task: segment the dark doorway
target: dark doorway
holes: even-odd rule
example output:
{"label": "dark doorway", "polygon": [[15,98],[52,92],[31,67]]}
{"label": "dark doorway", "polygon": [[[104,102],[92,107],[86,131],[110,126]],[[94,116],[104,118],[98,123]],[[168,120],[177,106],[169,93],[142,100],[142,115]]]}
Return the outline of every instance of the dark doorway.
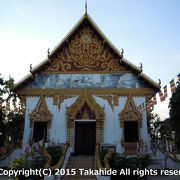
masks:
{"label": "dark doorway", "polygon": [[137,142],[138,140],[138,122],[136,121],[125,121],[124,124],[124,136],[125,142]]}
{"label": "dark doorway", "polygon": [[46,142],[47,132],[47,122],[34,122],[33,134],[33,138],[34,142],[37,142],[43,139],[44,139],[45,143]]}
{"label": "dark doorway", "polygon": [[93,155],[95,153],[96,135],[96,123],[95,121],[89,122],[82,122],[76,121],[75,124],[75,154],[80,155]]}

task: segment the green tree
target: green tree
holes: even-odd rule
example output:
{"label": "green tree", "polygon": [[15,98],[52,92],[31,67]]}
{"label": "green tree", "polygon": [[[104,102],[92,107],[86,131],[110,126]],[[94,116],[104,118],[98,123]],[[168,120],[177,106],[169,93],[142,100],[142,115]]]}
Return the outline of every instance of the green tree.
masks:
{"label": "green tree", "polygon": [[175,93],[173,94],[171,99],[170,102],[169,106],[170,108],[170,118],[173,129],[175,132],[175,140],[176,146],[179,152],[180,150],[180,83],[177,88]]}
{"label": "green tree", "polygon": [[[23,120],[24,121],[22,110],[21,112],[22,107],[20,106],[17,107],[16,105],[19,100],[17,94],[15,94],[12,90],[12,89],[14,86],[14,79],[11,77],[10,76],[8,80],[5,80],[0,74],[0,147],[6,147],[7,149],[15,147],[20,144],[22,137]],[[5,103],[9,103],[10,101],[14,106],[14,107],[10,109],[5,106]]]}
{"label": "green tree", "polygon": [[147,123],[148,131],[150,134],[151,140],[154,142],[156,142],[158,139],[159,130],[160,126],[159,128],[160,124],[160,116],[159,118],[158,114],[155,114],[151,111],[153,111],[153,109],[147,113]]}
{"label": "green tree", "polygon": [[174,140],[172,134],[173,129],[169,118],[165,119],[166,120],[161,120],[158,114],[155,114],[151,112],[149,112],[147,116],[148,121],[148,128],[150,135],[153,146],[157,148],[161,149],[161,151],[166,151],[166,142],[174,142]]}
{"label": "green tree", "polygon": [[5,126],[3,122],[3,120],[5,116],[5,114],[3,112],[2,107],[0,110],[0,146],[1,148],[4,144],[4,140],[6,136],[5,133]]}
{"label": "green tree", "polygon": [[5,127],[3,121],[5,117],[4,107],[2,105],[4,101],[3,96],[5,93],[4,87],[5,83],[3,78],[1,76],[0,79],[0,146],[1,148],[4,144],[5,134]]}

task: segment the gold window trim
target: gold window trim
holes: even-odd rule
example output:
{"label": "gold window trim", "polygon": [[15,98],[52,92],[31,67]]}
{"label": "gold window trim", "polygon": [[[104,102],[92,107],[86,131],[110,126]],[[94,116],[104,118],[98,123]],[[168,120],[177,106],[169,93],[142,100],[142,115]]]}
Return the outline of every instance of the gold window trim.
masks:
{"label": "gold window trim", "polygon": [[138,123],[138,128],[141,128],[142,126],[142,116],[140,112],[141,111],[138,111],[132,97],[130,95],[127,100],[124,108],[120,114],[119,113],[120,123],[121,128],[124,128],[124,122],[127,121],[137,121]]}
{"label": "gold window trim", "polygon": [[34,122],[47,122],[47,127],[50,128],[51,124],[52,115],[47,106],[45,98],[42,96],[41,96],[37,104],[35,109],[31,112],[30,117],[30,126],[32,129],[33,123]]}
{"label": "gold window trim", "polygon": [[[121,143],[124,147],[125,149],[125,153],[129,153],[128,152],[133,146],[133,153],[136,153],[136,143],[132,142],[134,143],[129,143],[125,142],[124,136],[124,122],[130,121],[134,121],[138,122],[138,133],[140,133],[140,128],[142,128],[142,116],[141,114],[137,109],[132,97],[130,95],[127,100],[124,108],[120,114],[119,113],[120,124],[120,128],[122,128],[123,130],[123,134],[121,138]],[[139,134],[139,142],[141,143],[143,142],[141,138],[141,134]]]}

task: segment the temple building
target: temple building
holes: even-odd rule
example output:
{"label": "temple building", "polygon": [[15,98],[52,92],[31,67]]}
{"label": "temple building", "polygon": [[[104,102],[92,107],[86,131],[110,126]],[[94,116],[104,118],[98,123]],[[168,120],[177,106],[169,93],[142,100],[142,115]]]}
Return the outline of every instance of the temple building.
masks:
{"label": "temple building", "polygon": [[159,85],[144,74],[142,68],[134,65],[123,57],[123,49],[120,53],[101,31],[86,12],[83,16],[62,41],[50,53],[48,50],[48,56],[44,61],[35,67],[30,69],[30,73],[23,79],[15,85],[14,90],[20,97],[25,106],[25,120],[23,140],[23,149],[29,141],[36,142],[43,139],[48,143],[50,142],[63,144],[69,142],[72,153],[84,155],[90,155],[95,153],[95,147],[97,143],[103,146],[114,147],[117,152],[129,154],[136,154],[137,150],[137,143],[146,145],[148,151],[150,151],[150,140],[147,128],[147,117],[146,106],[142,112],[137,107],[144,104],[160,89]]}

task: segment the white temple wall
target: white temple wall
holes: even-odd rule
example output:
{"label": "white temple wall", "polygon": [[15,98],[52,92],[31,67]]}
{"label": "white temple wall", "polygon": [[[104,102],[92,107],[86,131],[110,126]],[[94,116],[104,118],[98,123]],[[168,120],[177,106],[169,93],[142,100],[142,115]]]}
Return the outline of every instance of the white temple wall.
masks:
{"label": "white temple wall", "polygon": [[107,144],[115,144],[115,133],[112,132],[115,132],[115,127],[114,123],[115,123],[113,110],[112,109],[110,105],[108,104],[107,100],[104,99],[96,96],[93,96],[96,101],[100,106],[104,108],[105,117],[104,118],[104,143]]}
{"label": "white temple wall", "polygon": [[46,102],[49,110],[50,110],[53,115],[51,125],[51,129],[49,130],[50,134],[50,138],[49,136],[51,142],[60,143],[65,143],[67,140],[67,126],[66,111],[66,107],[68,107],[72,105],[75,101],[77,97],[73,97],[68,99],[65,99],[61,104],[59,109],[57,105],[53,105],[53,99],[52,97],[48,97],[47,99],[46,97]]}
{"label": "white temple wall", "polygon": [[120,128],[120,124],[119,113],[124,109],[127,99],[127,97],[123,96],[125,97],[119,97],[118,100],[118,106],[114,106],[114,110],[115,122],[116,132],[115,130],[116,135],[116,139],[115,141],[117,145],[116,147],[116,151],[120,153],[123,153],[124,149],[121,144],[121,140],[123,133],[121,126]]}
{"label": "white temple wall", "polygon": [[[67,129],[66,112],[66,108],[74,103],[77,97],[73,97],[70,99],[68,99],[64,100],[59,109],[57,105],[53,105],[53,98],[51,97],[46,97],[45,99],[49,110],[52,114],[51,127],[49,130],[49,138],[51,142],[60,143],[65,143],[67,140]],[[26,103],[25,122],[23,138],[23,146],[24,148],[29,141],[30,135],[32,129],[30,127],[30,116],[29,116],[31,113],[36,107],[38,103],[40,97],[27,97],[26,99]]]}
{"label": "white temple wall", "polygon": [[[116,149],[117,152],[122,153],[124,152],[124,149],[122,145],[121,144],[121,140],[123,135],[123,131],[121,127],[120,126],[120,122],[119,115],[121,112],[125,107],[127,101],[127,97],[125,96],[123,96],[118,98],[118,106],[114,106],[114,110],[115,128],[115,132],[114,130],[115,136],[115,144],[117,144]],[[150,141],[149,136],[147,132],[147,123],[146,110],[144,110],[142,114],[142,124],[141,133],[141,137],[146,144],[148,145],[148,150],[150,147]],[[137,107],[142,104],[146,102],[146,98],[144,97],[133,97],[133,100],[136,106]]]}
{"label": "white temple wall", "polygon": [[[62,118],[61,120],[60,117],[61,113],[57,105],[53,105],[53,98],[51,97],[46,97],[45,100],[46,98],[46,103],[48,107],[48,108],[52,114],[51,125],[50,129],[49,130],[49,139],[50,141],[55,143],[63,141],[65,137],[64,138],[65,134],[65,128],[63,127],[64,125]],[[61,133],[59,133],[60,131]],[[60,134],[62,133],[62,135]]]}
{"label": "white temple wall", "polygon": [[[150,150],[150,140],[147,127],[147,117],[146,112],[146,108],[145,106],[145,110],[142,111],[142,124],[141,133],[141,137],[144,143],[148,146],[148,150]],[[145,103],[146,103],[146,98],[144,97],[134,97],[133,99],[136,105],[136,107],[137,107],[142,104]]]}
{"label": "white temple wall", "polygon": [[[121,145],[121,141],[123,134],[122,128],[120,126],[120,122],[119,115],[124,108],[127,101],[127,97],[123,96],[118,98],[118,106],[113,106],[113,110],[112,108],[106,100],[100,97],[98,97],[94,95],[93,97],[100,106],[104,108],[105,117],[104,120],[104,142],[102,143],[109,144],[116,144],[116,151],[122,153],[123,153],[124,149]],[[51,113],[52,113],[51,128],[49,131],[49,138],[51,142],[60,143],[65,143],[67,140],[67,125],[66,112],[66,108],[70,106],[74,103],[78,96],[66,99],[61,103],[60,108],[56,105],[53,104],[53,98],[51,97],[46,97],[46,103]],[[23,147],[28,143],[30,135],[31,130],[30,127],[30,122],[29,115],[36,107],[39,100],[39,97],[27,97],[26,100],[25,126],[25,128],[23,138]],[[147,132],[147,123],[146,110],[144,110],[142,114],[142,123],[141,136],[144,142],[148,145],[148,149],[150,149],[150,141],[149,136]],[[133,97],[134,102],[137,107],[146,101],[146,97]]]}

